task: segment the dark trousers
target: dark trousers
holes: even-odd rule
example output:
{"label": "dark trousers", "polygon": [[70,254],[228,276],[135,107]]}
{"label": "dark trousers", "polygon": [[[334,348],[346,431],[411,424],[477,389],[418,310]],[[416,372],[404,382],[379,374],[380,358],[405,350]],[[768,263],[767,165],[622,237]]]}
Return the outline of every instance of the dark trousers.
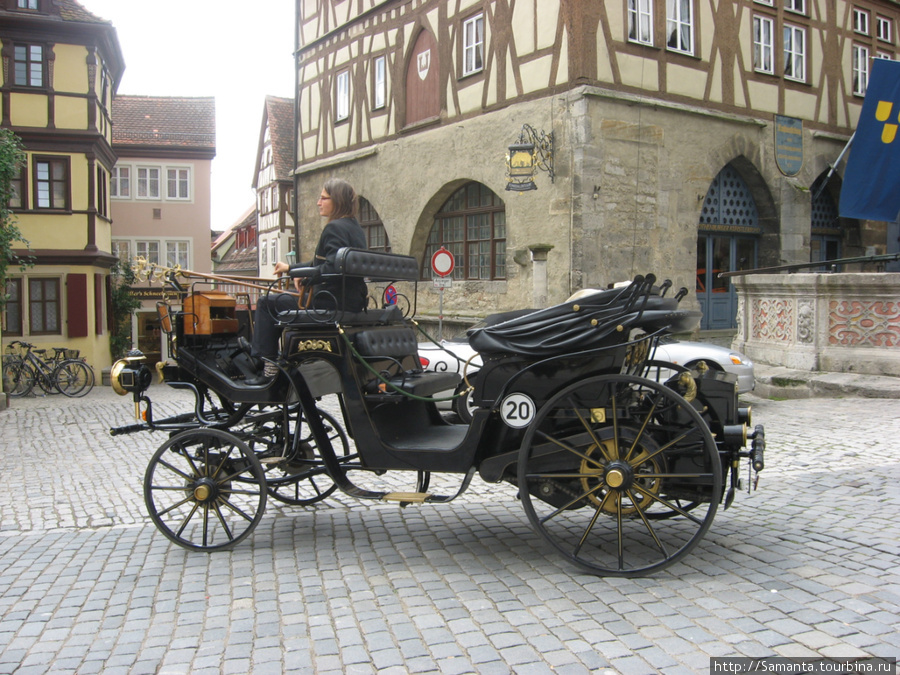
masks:
{"label": "dark trousers", "polygon": [[259,296],[255,313],[255,324],[251,346],[253,355],[271,359],[277,356],[279,339],[283,330],[283,326],[277,324],[276,319],[278,312],[294,310],[298,308],[296,296],[283,293],[273,293]]}

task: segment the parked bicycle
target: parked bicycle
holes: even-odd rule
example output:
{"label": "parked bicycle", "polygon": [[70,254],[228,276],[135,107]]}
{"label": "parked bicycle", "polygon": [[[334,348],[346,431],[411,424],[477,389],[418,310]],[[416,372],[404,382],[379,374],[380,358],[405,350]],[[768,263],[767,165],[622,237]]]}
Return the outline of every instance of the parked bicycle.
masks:
{"label": "parked bicycle", "polygon": [[85,395],[93,388],[95,380],[93,370],[78,354],[77,350],[53,347],[53,356],[47,357],[45,349],[37,349],[34,345],[20,341],[14,341],[6,348],[10,353],[4,356],[2,370],[4,391],[14,397],[23,397],[31,393],[36,385],[46,394],[61,393],[69,397],[80,397]]}

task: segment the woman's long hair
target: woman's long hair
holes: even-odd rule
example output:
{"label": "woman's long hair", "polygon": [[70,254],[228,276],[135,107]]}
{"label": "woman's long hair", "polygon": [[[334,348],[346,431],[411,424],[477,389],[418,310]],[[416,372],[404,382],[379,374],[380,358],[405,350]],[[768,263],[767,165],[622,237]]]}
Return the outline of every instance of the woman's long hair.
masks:
{"label": "woman's long hair", "polygon": [[326,194],[331,198],[333,207],[331,218],[334,219],[346,217],[356,217],[358,212],[358,197],[353,187],[345,180],[338,178],[332,178],[325,182],[323,189]]}

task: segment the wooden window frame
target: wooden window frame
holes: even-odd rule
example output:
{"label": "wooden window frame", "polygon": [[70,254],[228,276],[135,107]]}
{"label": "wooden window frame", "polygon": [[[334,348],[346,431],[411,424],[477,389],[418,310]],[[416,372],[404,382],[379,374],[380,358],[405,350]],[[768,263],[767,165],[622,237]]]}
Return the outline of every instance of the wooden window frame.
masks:
{"label": "wooden window frame", "polygon": [[[783,73],[786,80],[797,82],[806,83],[808,69],[807,64],[807,32],[805,27],[792,24],[785,23],[782,30],[783,40],[783,50],[784,64]],[[796,48],[796,36],[802,36],[802,50],[798,51]],[[802,70],[801,75],[796,74],[798,57],[800,59],[799,63]],[[790,42],[790,50],[788,46],[788,34],[789,30],[791,35]],[[790,62],[791,74],[788,74],[788,65]]]}
{"label": "wooden window frame", "polygon": [[96,168],[97,194],[97,201],[96,208],[99,215],[109,220],[109,176],[103,167],[98,165]]}
{"label": "wooden window frame", "polygon": [[[681,0],[666,0],[666,49],[671,52],[693,56],[695,52],[695,42],[696,34],[695,17],[696,13],[693,0],[687,0],[683,5]],[[690,33],[688,39],[689,44],[686,49],[682,44],[681,28],[684,26],[689,27]],[[681,9],[684,5],[690,9],[690,15],[686,20],[681,14]],[[672,34],[678,36],[678,46],[672,46],[670,38]],[[670,11],[673,7],[677,10],[673,15]],[[675,31],[671,31],[674,25]]]}
{"label": "wooden window frame", "polygon": [[[159,201],[162,197],[162,191],[161,186],[162,178],[161,167],[157,166],[138,166],[136,169],[136,181],[135,200]],[[155,196],[152,192],[151,187],[155,184]],[[142,172],[146,172],[145,177],[140,176]],[[147,194],[141,194],[142,188]],[[155,173],[155,181],[151,176]]]}
{"label": "wooden window frame", "polygon": [[359,213],[358,220],[366,235],[368,249],[391,253],[390,241],[383,223],[380,216],[370,202],[363,197],[359,198]]}
{"label": "wooden window frame", "polygon": [[869,48],[866,46],[854,44],[851,49],[852,92],[854,96],[864,96],[867,88],[870,71],[869,58]]}
{"label": "wooden window frame", "polygon": [[806,0],[785,0],[785,11],[805,16],[807,12]]}
{"label": "wooden window frame", "polygon": [[166,184],[165,197],[167,201],[190,201],[192,192],[191,187],[191,171],[190,167],[171,166],[165,168]]}
{"label": "wooden window frame", "polygon": [[132,245],[131,241],[126,239],[120,240],[113,239],[111,243],[112,252],[111,253],[118,258],[120,262],[126,262],[131,263],[131,251]]}
{"label": "wooden window frame", "polygon": [[[8,207],[12,210],[27,210],[29,202],[28,185],[28,174],[27,167],[24,163],[19,169],[18,175],[12,178],[10,182],[11,196]],[[15,203],[12,195],[18,196],[18,204]]]}
{"label": "wooden window frame", "polygon": [[[167,239],[164,243],[166,266],[171,267],[179,266],[183,269],[190,269],[191,265],[191,250],[190,241],[185,239]],[[184,246],[184,251],[179,250]]]}
{"label": "wooden window frame", "polygon": [[[69,156],[49,155],[35,155],[32,159],[32,210],[66,212],[70,210],[71,198],[71,169]],[[64,193],[62,206],[55,202],[54,195],[54,187],[62,184]],[[40,190],[46,185],[48,191],[49,205],[45,206],[41,204]],[[41,167],[45,163],[48,168],[48,178],[43,180],[39,178]],[[62,167],[65,175],[61,178],[54,177],[54,167]]]}
{"label": "wooden window frame", "polygon": [[[48,80],[47,46],[43,44],[19,42],[13,44],[13,64],[12,83],[14,87],[32,90],[47,89],[49,85]],[[32,84],[35,65],[39,65],[40,84]],[[25,65],[24,82],[20,81],[19,68],[20,63]],[[39,60],[34,58],[32,52],[33,48],[38,48],[41,52]],[[25,49],[25,56],[24,60],[20,58],[18,53],[20,49]]]}
{"label": "wooden window frame", "polygon": [[387,67],[385,55],[380,55],[373,58],[372,74],[373,80],[373,91],[372,110],[381,110],[385,108],[387,104]]}
{"label": "wooden window frame", "polygon": [[871,16],[868,10],[857,7],[853,7],[853,30],[856,34],[868,36],[870,35]]}
{"label": "wooden window frame", "polygon": [[[159,265],[161,258],[160,242],[157,240],[135,240],[135,257],[142,257],[149,263]],[[155,257],[151,257],[151,253],[155,253]],[[151,250],[155,247],[155,251]],[[145,251],[141,251],[142,247]]]}
{"label": "wooden window frame", "polygon": [[[486,40],[484,18],[484,12],[480,12],[462,20],[462,78],[481,73],[484,69],[485,44]],[[470,66],[470,54],[472,58]],[[470,35],[470,26],[472,30]]]}
{"label": "wooden window frame", "polygon": [[879,15],[876,15],[876,37],[879,41],[891,44],[893,44],[893,19]]}
{"label": "wooden window frame", "polygon": [[[771,75],[775,75],[775,21],[772,17],[761,15],[755,15],[753,18],[753,66],[755,72]],[[762,41],[758,26],[768,25],[769,31],[769,39],[767,43]],[[768,51],[768,68],[759,64],[765,60],[762,52],[767,49]]]}
{"label": "wooden window frame", "polygon": [[[24,322],[23,281],[22,277],[9,277],[7,281],[6,291],[8,299],[6,301],[3,308],[3,335],[11,337],[19,337],[23,335]],[[10,306],[18,308],[17,324],[10,324]],[[11,286],[15,287],[15,293],[11,287]]]}
{"label": "wooden window frame", "polygon": [[[430,259],[436,249],[443,245],[455,255],[456,261],[452,279],[463,281],[506,281],[508,277],[504,263],[502,274],[498,271],[498,260],[501,255],[505,257],[507,240],[505,215],[506,206],[501,197],[495,193],[491,192],[497,203],[470,206],[468,202],[470,186],[476,186],[480,194],[482,188],[491,189],[483,184],[474,181],[464,185],[452,194],[435,215],[433,224],[426,243],[425,258],[422,267],[422,279],[432,279]],[[470,271],[473,267],[470,257],[470,250],[474,244],[479,244],[490,241],[490,273],[488,277],[471,276]],[[470,238],[470,218],[486,215],[490,218],[490,238]],[[445,222],[461,218],[461,239],[448,240],[445,229]],[[463,194],[462,198],[465,202],[462,208],[457,210],[443,210],[461,191]],[[440,226],[440,236],[437,241],[432,241],[432,232]],[[502,237],[497,236],[497,227],[503,227],[504,233]],[[498,214],[503,214],[503,225],[497,223]]]}
{"label": "wooden window frame", "polygon": [[335,122],[341,122],[348,120],[350,116],[350,73],[349,69],[345,69],[337,73],[335,81]]}
{"label": "wooden window frame", "polygon": [[[629,42],[646,46],[654,46],[653,13],[654,9],[653,4],[653,0],[627,0],[626,6],[628,18],[627,25],[627,38]],[[643,32],[641,29],[642,23],[642,19],[646,19],[647,36],[645,40],[642,36]],[[641,5],[644,5],[643,10]]]}
{"label": "wooden window frame", "polygon": [[[28,279],[28,315],[29,335],[62,335],[61,306],[61,292],[62,286],[60,277],[37,277]],[[44,295],[47,286],[55,286],[55,299],[51,300],[44,299],[34,300],[35,294],[33,284],[39,284],[43,287],[40,295]],[[36,308],[40,308],[40,329],[35,329]],[[52,316],[55,321],[56,329],[47,329],[47,319]]]}
{"label": "wooden window frame", "polygon": [[[131,199],[131,166],[114,166],[110,178],[110,196],[114,199]],[[122,189],[124,183],[125,189]]]}

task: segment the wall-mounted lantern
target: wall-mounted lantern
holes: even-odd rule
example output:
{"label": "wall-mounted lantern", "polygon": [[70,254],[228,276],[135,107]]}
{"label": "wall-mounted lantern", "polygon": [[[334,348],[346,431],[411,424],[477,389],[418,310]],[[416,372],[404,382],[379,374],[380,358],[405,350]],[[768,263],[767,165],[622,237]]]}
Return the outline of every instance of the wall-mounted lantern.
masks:
{"label": "wall-mounted lantern", "polygon": [[513,191],[528,191],[537,189],[534,180],[535,170],[540,169],[548,172],[552,183],[554,179],[553,160],[553,133],[539,132],[529,125],[525,123],[516,142],[509,146],[507,160],[507,182],[506,190]]}

